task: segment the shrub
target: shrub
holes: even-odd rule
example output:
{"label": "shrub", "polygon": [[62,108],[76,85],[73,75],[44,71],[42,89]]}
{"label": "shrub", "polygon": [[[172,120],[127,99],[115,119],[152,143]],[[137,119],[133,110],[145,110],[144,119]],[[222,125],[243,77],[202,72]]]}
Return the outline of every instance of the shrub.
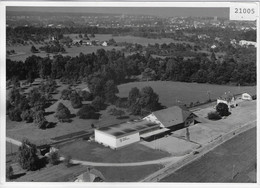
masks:
{"label": "shrub", "polygon": [[13,170],[12,166],[7,166],[6,169],[6,178],[8,179],[12,179],[13,175]]}
{"label": "shrub", "polygon": [[54,152],[50,152],[49,158],[47,159],[49,159],[49,163],[53,165],[55,165],[59,164],[60,160],[59,161],[59,157],[60,159],[58,151],[52,151]]}
{"label": "shrub", "polygon": [[217,120],[221,119],[221,116],[217,113],[219,112],[209,112],[208,115],[208,119],[213,120]]}

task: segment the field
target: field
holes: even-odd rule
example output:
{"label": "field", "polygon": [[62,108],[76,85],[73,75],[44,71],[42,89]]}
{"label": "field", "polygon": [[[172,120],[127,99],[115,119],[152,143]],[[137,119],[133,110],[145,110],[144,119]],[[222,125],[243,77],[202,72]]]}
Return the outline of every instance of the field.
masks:
{"label": "field", "polygon": [[[188,83],[183,82],[161,81],[149,81],[147,82],[134,82],[123,84],[118,86],[119,92],[119,97],[128,97],[128,94],[132,87],[136,87],[140,89],[146,86],[151,86],[154,90],[159,96],[159,102],[163,105],[167,107],[180,104],[185,104],[189,105],[191,102],[196,103],[197,101],[202,102],[206,102],[209,98],[212,100],[217,98],[225,93],[229,91],[234,94],[244,93],[245,92],[249,92],[256,93],[256,86],[245,86],[245,87],[217,85],[208,84]],[[210,97],[208,93],[208,92],[210,92]]]}
{"label": "field", "polygon": [[164,182],[223,182],[231,182],[238,183],[243,182],[252,183],[256,182],[256,127],[248,131],[241,134],[228,141],[214,149],[198,160],[191,163],[165,178],[160,181]]}
{"label": "field", "polygon": [[[173,41],[175,40],[169,38],[155,39],[151,39],[139,37],[127,36],[112,36],[112,34],[96,34],[96,38],[90,38],[90,40],[108,41],[108,40],[113,38],[116,42],[139,43],[137,44],[145,45],[159,43],[157,44],[168,43],[185,43],[185,41]],[[42,57],[47,57],[47,53],[43,52],[38,53],[34,54],[30,51],[32,45],[30,45],[24,46],[21,45],[17,46],[7,46],[7,50],[15,50],[16,54],[6,57],[12,60],[21,61],[25,61],[28,56],[34,55]],[[73,46],[70,48],[65,47],[65,49],[67,53],[61,54],[65,56],[68,55],[74,57],[78,56],[81,52],[85,54],[96,52],[99,49],[111,50],[114,49],[119,50],[123,48],[124,47],[114,46],[109,46],[105,47],[101,46],[83,46],[83,45],[79,47]],[[69,36],[73,39],[77,39],[75,38],[79,35],[77,34],[70,34],[68,35],[63,35],[65,36]],[[37,49],[41,46],[43,46],[44,45],[35,44],[34,45]],[[50,54],[50,58],[54,55]]]}
{"label": "field", "polygon": [[[112,34],[97,34],[96,33],[95,38],[90,38],[90,40],[108,41],[108,40],[113,38],[116,42],[120,42],[135,43],[140,44],[146,46],[149,44],[153,44],[157,43],[160,44],[167,43],[165,44],[172,43],[187,43],[191,44],[193,43],[182,41],[176,41],[173,39],[169,38],[153,39],[141,37],[129,36],[112,36]],[[69,36],[73,39],[77,39],[75,38],[78,37],[78,34],[69,34],[63,36]]]}
{"label": "field", "polygon": [[154,150],[147,147],[138,143],[132,144],[126,147],[117,150],[113,150],[107,147],[105,147],[99,144],[98,143],[81,140],[82,141],[77,141],[60,147],[60,152],[64,155],[71,155],[73,159],[83,160],[95,162],[103,162],[118,163],[137,162],[153,160],[159,159],[165,157],[170,156],[170,154],[166,152]]}

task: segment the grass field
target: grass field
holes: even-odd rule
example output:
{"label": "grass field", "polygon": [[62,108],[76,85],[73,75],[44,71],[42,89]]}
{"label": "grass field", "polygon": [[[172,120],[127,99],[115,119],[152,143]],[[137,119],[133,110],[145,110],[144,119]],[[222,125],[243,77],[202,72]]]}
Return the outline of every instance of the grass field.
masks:
{"label": "grass field", "polygon": [[237,182],[235,183],[243,182],[252,183],[256,182],[256,127],[248,131],[241,134],[224,143],[208,153],[199,159],[189,164],[165,178],[160,181],[164,182],[222,182],[220,183],[229,182]]}
{"label": "grass field", "polygon": [[107,162],[116,163],[137,162],[160,159],[160,158],[170,156],[170,154],[166,152],[155,150],[152,149],[138,143],[135,143],[123,148],[117,150],[113,150],[107,147],[105,147],[99,144],[94,142],[90,142],[81,140],[82,141],[77,141],[60,147],[60,152],[65,155],[71,155],[73,159],[83,160],[97,162]]}
{"label": "grass field", "polygon": [[136,87],[140,89],[146,86],[151,86],[154,90],[159,96],[159,101],[163,106],[169,107],[178,104],[185,104],[189,105],[191,102],[196,103],[197,101],[202,102],[208,101],[209,97],[208,90],[210,93],[210,98],[215,99],[224,94],[224,93],[229,91],[235,94],[247,92],[256,92],[256,86],[245,86],[245,87],[217,85],[206,84],[190,83],[181,82],[163,81],[150,81],[146,82],[134,82],[123,84],[118,86],[119,90],[119,97],[127,97],[131,88]]}
{"label": "grass field", "polygon": [[142,179],[144,178],[153,172],[154,172],[158,170],[163,166],[161,165],[146,165],[142,166],[137,166],[131,167],[133,166],[125,167],[94,167],[97,169],[103,174],[106,179],[106,182],[137,182]]}
{"label": "grass field", "polygon": [[[123,42],[132,43],[136,43],[147,46],[148,44],[152,44],[159,43],[157,44],[170,43],[187,43],[192,44],[191,42],[179,41],[175,41],[175,40],[170,38],[152,39],[141,37],[129,36],[112,36],[112,34],[97,34],[96,33],[95,38],[90,38],[90,40],[108,41],[108,40],[113,38],[116,42]],[[69,36],[73,39],[77,39],[75,38],[78,37],[78,34],[69,34],[63,36]]]}

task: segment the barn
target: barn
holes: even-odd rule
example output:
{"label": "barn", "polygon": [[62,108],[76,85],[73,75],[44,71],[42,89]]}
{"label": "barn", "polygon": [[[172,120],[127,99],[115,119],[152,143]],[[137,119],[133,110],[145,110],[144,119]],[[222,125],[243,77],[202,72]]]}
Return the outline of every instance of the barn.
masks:
{"label": "barn", "polygon": [[107,127],[103,127],[98,129],[95,129],[95,140],[96,142],[104,145],[109,147],[113,149],[115,149],[126,146],[133,143],[140,141],[141,138],[145,138],[162,133],[168,131],[168,129],[163,128],[162,129],[158,123],[152,122],[145,120],[135,120],[133,121],[129,121],[124,123],[112,125]]}
{"label": "barn", "polygon": [[169,129],[170,131],[174,131],[182,128],[187,127],[195,123],[197,121],[195,120],[197,116],[193,113],[188,110],[187,108],[178,106],[173,106],[162,110],[156,111],[145,117],[143,118],[151,122],[157,123],[161,126],[160,127]]}

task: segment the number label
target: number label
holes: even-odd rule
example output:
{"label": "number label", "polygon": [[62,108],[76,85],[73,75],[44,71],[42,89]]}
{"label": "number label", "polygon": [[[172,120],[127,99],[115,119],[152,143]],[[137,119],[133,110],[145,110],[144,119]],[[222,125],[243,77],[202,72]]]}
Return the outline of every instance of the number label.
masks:
{"label": "number label", "polygon": [[252,21],[256,20],[257,14],[257,10],[258,12],[256,5],[252,3],[243,3],[245,4],[240,3],[238,4],[234,4],[234,5],[230,7],[230,20],[245,20]]}

